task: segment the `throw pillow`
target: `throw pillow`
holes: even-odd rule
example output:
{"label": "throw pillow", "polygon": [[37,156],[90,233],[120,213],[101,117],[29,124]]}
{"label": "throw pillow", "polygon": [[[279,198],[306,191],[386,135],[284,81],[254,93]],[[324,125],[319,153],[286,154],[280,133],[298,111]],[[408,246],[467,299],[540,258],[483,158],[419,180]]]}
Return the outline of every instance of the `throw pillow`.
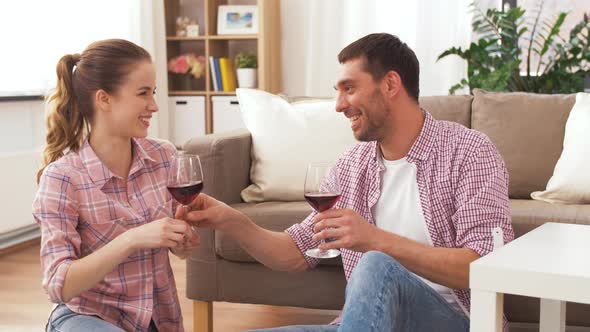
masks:
{"label": "throw pillow", "polygon": [[252,161],[250,173],[252,184],[241,192],[244,202],[258,202],[274,200],[285,201],[297,201],[304,200],[303,194],[304,180],[308,164],[312,162],[336,162],[339,157],[356,143],[350,127],[350,122],[344,115],[336,112],[334,100],[308,100],[291,104],[281,97],[263,91],[251,89],[237,89],[236,93],[245,125],[252,135]]}
{"label": "throw pillow", "polygon": [[547,184],[546,190],[534,192],[530,195],[534,199],[553,203],[574,204],[590,204],[590,172],[588,172],[590,165],[590,94],[586,93],[578,93],[576,96],[576,101],[570,113],[566,123],[563,150],[554,170],[553,174]]}

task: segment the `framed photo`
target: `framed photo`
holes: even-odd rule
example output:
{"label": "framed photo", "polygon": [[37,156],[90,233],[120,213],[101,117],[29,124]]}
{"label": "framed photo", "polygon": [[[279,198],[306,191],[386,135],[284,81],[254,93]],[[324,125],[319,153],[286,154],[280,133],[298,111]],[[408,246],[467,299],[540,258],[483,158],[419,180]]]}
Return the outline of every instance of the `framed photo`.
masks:
{"label": "framed photo", "polygon": [[217,32],[218,35],[229,34],[254,34],[258,33],[258,11],[256,5],[218,5]]}

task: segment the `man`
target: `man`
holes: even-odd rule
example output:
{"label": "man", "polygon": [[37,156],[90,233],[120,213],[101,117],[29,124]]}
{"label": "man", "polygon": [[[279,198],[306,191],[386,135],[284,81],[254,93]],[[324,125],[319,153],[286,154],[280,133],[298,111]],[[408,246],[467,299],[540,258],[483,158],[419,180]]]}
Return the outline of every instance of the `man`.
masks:
{"label": "man", "polygon": [[346,277],[348,281],[345,306],[341,318],[332,325],[284,327],[275,331],[469,331],[469,263],[493,250],[492,228],[502,228],[505,242],[513,239],[508,197],[508,175],[501,156],[486,136],[455,123],[436,120],[419,106],[419,64],[414,52],[396,37],[388,34],[370,34],[345,47],[338,56],[342,69],[335,88],[338,92],[336,111],[350,119],[352,132],[360,143],[342,156],[337,163],[342,195],[335,208],[319,213],[312,213],[302,223],[294,225],[284,232],[272,232],[259,227],[241,213],[205,195],[200,195],[191,206],[198,211],[188,213],[188,220],[202,227],[213,227],[235,238],[245,250],[262,263],[273,269],[289,271],[302,270],[315,266],[318,261],[302,254],[326,238],[336,239],[320,245],[321,249],[340,248]]}

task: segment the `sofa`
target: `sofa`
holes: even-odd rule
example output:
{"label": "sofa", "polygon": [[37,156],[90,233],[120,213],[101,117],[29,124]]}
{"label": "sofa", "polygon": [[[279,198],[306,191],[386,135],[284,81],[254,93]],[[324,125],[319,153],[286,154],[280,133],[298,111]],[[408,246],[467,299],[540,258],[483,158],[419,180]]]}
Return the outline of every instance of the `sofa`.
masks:
{"label": "sofa", "polygon": [[[521,93],[488,93],[477,90],[474,96],[437,96],[420,98],[420,105],[438,119],[453,121],[482,132],[489,136],[501,153],[507,165],[510,177],[509,194],[513,226],[517,238],[546,222],[573,223],[590,225],[590,205],[552,204],[530,199],[532,191],[544,190],[562,151],[566,120],[575,100],[575,95],[540,95]],[[324,261],[315,269],[297,274],[273,271],[258,263],[234,241],[220,232],[202,229],[202,243],[187,260],[187,297],[194,301],[195,331],[212,331],[212,302],[218,301],[340,310],[344,302],[345,279],[339,258]],[[182,149],[200,156],[205,180],[204,192],[243,212],[261,227],[276,231],[283,231],[291,225],[300,222],[310,213],[311,209],[305,201],[268,201],[257,203],[243,203],[240,192],[250,184],[252,137],[246,129],[197,137],[186,142]],[[539,323],[539,299],[519,296],[505,295],[504,310],[513,331],[524,331]],[[590,331],[590,306],[568,302],[566,324]]]}

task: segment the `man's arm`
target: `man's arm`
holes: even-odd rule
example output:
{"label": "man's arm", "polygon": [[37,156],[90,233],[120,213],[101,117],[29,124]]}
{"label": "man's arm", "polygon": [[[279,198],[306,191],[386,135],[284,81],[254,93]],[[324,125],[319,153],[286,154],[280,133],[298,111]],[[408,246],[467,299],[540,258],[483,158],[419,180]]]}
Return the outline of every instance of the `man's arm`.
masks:
{"label": "man's arm", "polygon": [[267,230],[257,225],[244,214],[205,194],[201,194],[189,205],[193,210],[187,213],[186,221],[199,227],[212,228],[225,233],[237,241],[244,250],[259,262],[274,270],[294,272],[307,270],[308,266],[307,262],[289,234],[282,232],[275,232]]}
{"label": "man's arm", "polygon": [[481,256],[469,248],[451,248],[433,247],[425,245],[404,237],[378,229],[377,237],[375,242],[376,246],[375,250],[381,251],[395,258],[409,270],[431,281],[451,288],[460,289],[465,289],[469,288],[469,264]]}
{"label": "man's arm", "polygon": [[317,241],[327,238],[337,238],[337,241],[320,244],[320,249],[345,248],[360,252],[365,252],[373,250],[384,252],[394,258],[412,272],[436,283],[452,288],[468,288],[469,272],[469,264],[480,256],[473,250],[466,248],[448,248],[432,247],[381,229],[369,223],[354,211],[347,209],[332,209],[324,212],[315,217],[316,224],[313,229],[317,232],[311,240]]}

